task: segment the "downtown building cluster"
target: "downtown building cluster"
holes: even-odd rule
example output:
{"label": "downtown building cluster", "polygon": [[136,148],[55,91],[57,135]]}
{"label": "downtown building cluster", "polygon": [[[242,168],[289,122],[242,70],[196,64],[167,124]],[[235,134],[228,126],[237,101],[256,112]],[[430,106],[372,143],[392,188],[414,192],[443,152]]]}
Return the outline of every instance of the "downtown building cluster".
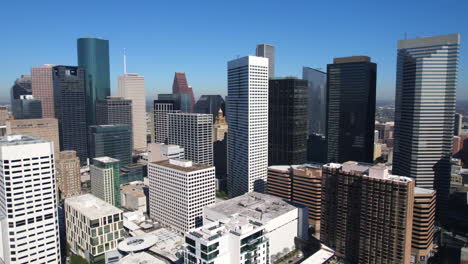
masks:
{"label": "downtown building cluster", "polygon": [[[297,252],[306,250],[311,240],[318,241],[319,253],[330,252],[350,263],[428,263],[434,249],[435,221],[443,222],[446,217],[451,172],[450,161],[455,122],[455,94],[458,60],[459,34],[398,41],[396,107],[395,122],[380,124],[375,122],[377,66],[368,56],[335,57],[325,72],[304,66],[302,78],[275,76],[274,45],[262,44],[257,46],[256,55],[238,58],[227,62],[227,101],[221,95],[202,95],[198,102],[184,72],[175,72],[171,94],[158,94],[151,107],[147,121],[144,76],[127,72],[125,62],[123,75],[118,77],[118,97],[110,95],[109,41],[85,37],[78,40],[78,66],[47,65],[31,68],[31,76],[20,77],[11,89],[12,119],[5,122],[7,135],[0,140],[0,160],[3,166],[0,181],[1,263],[60,263],[66,261],[66,243],[72,255],[81,257],[92,263],[113,263],[140,256],[157,246],[151,232],[161,227],[183,237],[179,260],[188,263],[270,263],[303,258]],[[89,171],[90,190],[81,189],[82,171]],[[337,259],[328,255],[321,263],[331,263]],[[128,223],[142,217],[146,218],[137,225]],[[171,235],[165,234],[158,237],[160,243]],[[224,198],[217,202],[216,193]],[[160,257],[162,251],[151,251]]]}

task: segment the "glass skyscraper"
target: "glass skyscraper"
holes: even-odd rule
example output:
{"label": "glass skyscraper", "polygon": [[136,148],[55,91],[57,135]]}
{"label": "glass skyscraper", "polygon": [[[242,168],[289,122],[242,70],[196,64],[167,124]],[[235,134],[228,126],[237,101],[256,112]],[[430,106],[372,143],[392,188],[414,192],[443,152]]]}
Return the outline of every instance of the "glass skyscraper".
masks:
{"label": "glass skyscraper", "polygon": [[373,156],[374,133],[375,119],[376,89],[376,73],[377,65],[371,62],[369,57],[365,56],[352,56],[354,57],[334,58],[334,64],[327,64],[327,123],[326,130],[327,152],[327,161],[341,163],[351,160],[361,162],[373,162]]}
{"label": "glass skyscraper", "polygon": [[78,66],[82,67],[85,71],[86,91],[86,108],[88,109],[87,118],[88,124],[92,125],[96,124],[96,101],[101,100],[105,100],[107,96],[110,96],[110,82],[109,59],[109,41],[103,39],[86,37],[77,39],[78,62]]}
{"label": "glass skyscraper", "polygon": [[454,123],[458,63],[460,38],[459,34],[437,36],[403,40],[398,41],[395,116],[395,142],[393,162],[393,174],[408,176],[416,179],[416,186],[426,188],[434,188],[437,192],[437,210],[440,216],[441,211],[445,208],[449,193],[451,172],[450,161]]}
{"label": "glass skyscraper", "polygon": [[131,128],[127,125],[95,125],[93,126],[89,126],[88,133],[88,143],[90,150],[90,159],[107,156],[116,159],[120,160],[120,166],[124,166],[129,165],[132,161],[132,137]]}
{"label": "glass skyscraper", "polygon": [[194,112],[196,113],[211,114],[213,115],[213,120],[215,120],[218,113],[219,109],[221,109],[224,114],[226,110],[225,107],[225,101],[221,95],[202,95],[197,102],[194,108]]}
{"label": "glass skyscraper", "polygon": [[158,94],[158,100],[165,101],[173,101],[176,109],[178,109],[182,112],[184,113],[188,113],[192,112],[191,107],[191,95],[186,93],[174,93],[170,94]]}

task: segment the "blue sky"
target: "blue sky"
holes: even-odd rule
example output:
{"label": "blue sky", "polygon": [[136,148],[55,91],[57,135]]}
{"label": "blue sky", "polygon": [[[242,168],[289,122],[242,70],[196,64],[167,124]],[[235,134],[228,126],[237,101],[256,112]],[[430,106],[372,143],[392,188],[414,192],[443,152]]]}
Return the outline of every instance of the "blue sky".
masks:
{"label": "blue sky", "polygon": [[251,1],[118,1],[96,0],[64,1],[30,0],[25,1],[3,1],[0,10],[0,27],[1,41],[0,100],[9,98],[9,90],[15,79],[22,74],[29,74],[31,66],[49,64],[76,65],[76,39],[85,36],[101,37],[110,40],[111,74],[112,93],[116,94],[117,78],[122,72],[122,49],[127,48],[128,72],[136,72],[146,77],[147,97],[171,91],[174,72],[183,71],[187,73],[189,84],[193,86],[197,98],[202,94],[226,94],[226,63],[237,56],[254,55],[256,43],[269,43],[276,46],[276,76],[301,76],[303,66],[326,69],[326,64],[332,62],[333,57],[356,55],[369,55],[378,65],[378,85],[377,98],[382,99],[394,99],[397,40],[404,38],[405,31],[409,38],[461,32],[462,38],[457,99],[468,99],[468,49],[465,40],[468,35],[468,0],[422,1],[315,1],[311,0]]}

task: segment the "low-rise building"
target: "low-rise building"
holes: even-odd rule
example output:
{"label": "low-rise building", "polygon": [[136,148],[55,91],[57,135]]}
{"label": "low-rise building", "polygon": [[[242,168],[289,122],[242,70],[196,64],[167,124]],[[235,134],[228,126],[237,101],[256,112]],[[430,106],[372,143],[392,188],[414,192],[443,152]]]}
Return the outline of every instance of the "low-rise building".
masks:
{"label": "low-rise building", "polygon": [[104,263],[107,253],[116,250],[119,242],[123,240],[124,236],[123,221],[123,211],[104,201],[90,194],[79,195],[65,199],[66,238],[72,253],[87,259],[91,264],[96,263]]}
{"label": "low-rise building", "polygon": [[146,196],[144,192],[144,188],[145,186],[143,182],[138,182],[133,182],[126,184],[120,185],[121,201],[121,207],[130,211],[140,211],[146,214],[146,207],[147,205],[146,200]]}

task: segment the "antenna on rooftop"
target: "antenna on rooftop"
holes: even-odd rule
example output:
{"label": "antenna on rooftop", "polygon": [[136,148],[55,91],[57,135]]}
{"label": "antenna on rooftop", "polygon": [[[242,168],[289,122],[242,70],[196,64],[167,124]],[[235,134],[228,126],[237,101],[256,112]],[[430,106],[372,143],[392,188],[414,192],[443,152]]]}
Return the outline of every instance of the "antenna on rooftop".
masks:
{"label": "antenna on rooftop", "polygon": [[126,65],[126,48],[124,48],[123,51],[123,62],[124,60],[123,64],[124,70],[124,74],[128,73],[127,72]]}

